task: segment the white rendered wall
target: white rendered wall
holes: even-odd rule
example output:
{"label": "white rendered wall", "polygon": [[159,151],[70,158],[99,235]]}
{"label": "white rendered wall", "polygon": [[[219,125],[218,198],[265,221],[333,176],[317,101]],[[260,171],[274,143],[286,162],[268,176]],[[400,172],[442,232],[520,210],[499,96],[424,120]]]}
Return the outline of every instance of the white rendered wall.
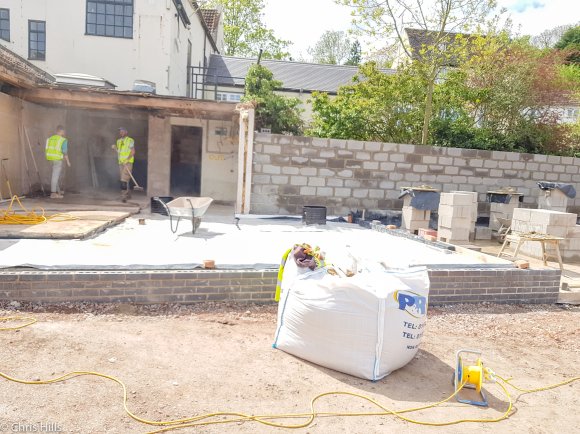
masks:
{"label": "white rendered wall", "polygon": [[207,58],[212,50],[199,20],[188,1],[182,2],[191,21],[191,28],[187,30],[176,16],[176,10],[172,0],[134,0],[133,39],[85,35],[86,0],[2,0],[0,6],[10,10],[10,42],[0,40],[2,44],[23,57],[28,59],[28,20],[46,21],[46,61],[32,60],[33,64],[51,73],[82,73],[101,77],[117,85],[117,90],[130,90],[135,80],[147,80],[156,83],[158,94],[185,96],[186,90],[187,40],[192,42],[192,65],[203,64],[203,48],[205,43]]}

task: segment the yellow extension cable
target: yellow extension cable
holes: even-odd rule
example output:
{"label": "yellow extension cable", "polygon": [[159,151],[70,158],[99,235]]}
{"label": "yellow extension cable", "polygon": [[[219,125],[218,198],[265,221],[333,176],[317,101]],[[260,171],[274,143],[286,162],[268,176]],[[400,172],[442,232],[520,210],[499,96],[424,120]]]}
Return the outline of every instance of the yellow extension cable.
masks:
{"label": "yellow extension cable", "polygon": [[[513,401],[511,395],[506,386],[509,386],[523,393],[533,393],[556,388],[580,380],[580,376],[571,378],[562,382],[535,389],[524,389],[511,384],[511,379],[506,379],[488,370],[495,378],[501,381],[497,383],[507,398],[508,404],[507,409],[499,417],[484,419],[460,419],[443,422],[431,422],[418,420],[403,416],[403,414],[420,411],[436,407],[449,401],[459,393],[465,384],[464,382],[453,394],[438,402],[424,406],[393,411],[372,398],[358,393],[339,391],[321,393],[313,398],[310,403],[310,412],[302,413],[255,415],[251,415],[235,412],[220,412],[210,413],[189,418],[163,421],[154,421],[141,418],[130,411],[127,404],[127,387],[121,380],[115,377],[97,372],[85,371],[74,371],[48,380],[32,381],[16,379],[0,371],[0,377],[21,384],[50,384],[81,376],[94,376],[108,379],[120,385],[123,390],[123,407],[128,416],[140,423],[161,428],[148,434],[159,433],[190,427],[246,422],[255,422],[265,425],[278,428],[296,429],[308,427],[319,417],[350,417],[393,416],[410,423],[429,426],[445,426],[469,422],[476,423],[490,423],[499,422],[508,418],[512,415]],[[316,412],[315,407],[316,402],[325,397],[336,396],[340,395],[355,397],[372,404],[382,410],[377,412]],[[12,316],[0,318],[0,322],[10,322],[19,321],[23,324],[0,328],[0,332],[21,329],[35,323],[36,318]],[[303,422],[294,424],[285,424],[273,421],[282,419],[307,419]]]}
{"label": "yellow extension cable", "polygon": [[[7,209],[5,210],[0,210],[0,225],[36,225],[44,223],[48,221],[63,221],[76,220],[79,218],[68,214],[59,213],[47,216],[44,209],[40,208],[38,211],[34,209],[30,210],[30,211],[25,208],[21,202],[18,196],[14,195],[11,200]],[[20,206],[20,213],[13,208],[16,203]]]}

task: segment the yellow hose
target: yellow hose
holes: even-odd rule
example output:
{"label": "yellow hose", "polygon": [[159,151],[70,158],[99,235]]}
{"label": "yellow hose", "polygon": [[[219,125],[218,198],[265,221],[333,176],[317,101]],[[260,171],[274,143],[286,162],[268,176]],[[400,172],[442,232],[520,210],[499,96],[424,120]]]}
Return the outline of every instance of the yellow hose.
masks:
{"label": "yellow hose", "polygon": [[[0,210],[0,225],[36,225],[44,223],[48,221],[63,221],[76,220],[79,218],[68,214],[59,213],[48,216],[45,214],[45,210],[41,208],[38,210],[33,209],[29,211],[22,204],[18,196],[14,195],[12,198],[7,209],[5,210]],[[20,207],[20,213],[13,208],[16,202]]]}
{"label": "yellow hose", "polygon": [[[138,422],[148,425],[162,428],[150,432],[149,434],[166,432],[189,427],[213,425],[246,422],[255,422],[271,427],[291,429],[296,429],[308,427],[318,418],[325,417],[354,417],[393,416],[410,423],[428,426],[445,426],[463,423],[492,423],[499,422],[508,418],[512,415],[513,401],[506,385],[524,393],[533,393],[556,388],[580,380],[580,376],[569,379],[562,382],[535,389],[524,389],[512,384],[510,379],[506,379],[494,373],[495,378],[501,380],[497,384],[502,390],[508,402],[506,410],[499,416],[495,418],[479,419],[459,419],[442,422],[433,422],[414,419],[403,415],[436,407],[449,401],[459,393],[466,383],[462,383],[456,391],[441,401],[423,406],[397,410],[390,409],[369,396],[352,392],[340,391],[325,392],[314,397],[310,403],[310,411],[303,413],[272,414],[262,415],[249,415],[237,412],[215,412],[192,417],[172,420],[155,421],[142,418],[129,411],[127,397],[127,387],[121,380],[113,376],[91,371],[75,371],[47,380],[31,381],[14,378],[0,371],[0,377],[13,382],[32,385],[49,384],[65,381],[72,378],[82,376],[94,376],[108,379],[120,385],[123,391],[123,407],[128,416]],[[358,398],[373,405],[383,411],[371,412],[317,412],[315,408],[317,402],[323,398],[340,395]],[[0,322],[17,321],[25,322],[23,324],[1,328],[0,331],[17,330],[37,322],[33,317],[12,317],[0,318]],[[285,424],[276,422],[284,419],[306,419],[303,423]]]}

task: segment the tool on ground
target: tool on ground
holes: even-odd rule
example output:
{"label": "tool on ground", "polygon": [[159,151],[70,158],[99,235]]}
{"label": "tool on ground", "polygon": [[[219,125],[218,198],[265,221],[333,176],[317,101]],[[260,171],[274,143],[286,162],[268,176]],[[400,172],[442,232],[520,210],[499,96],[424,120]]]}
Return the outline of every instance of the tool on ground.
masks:
{"label": "tool on ground", "polygon": [[0,167],[2,171],[2,174],[8,187],[10,197],[12,197],[14,196],[12,191],[10,183],[4,163],[6,161],[8,161],[8,158],[2,158],[0,161]]}
{"label": "tool on ground", "polygon": [[[191,218],[192,222],[192,232],[194,235],[201,223],[201,218],[205,213],[210,205],[213,201],[213,199],[208,197],[179,197],[167,203],[162,201],[158,201],[165,209],[170,219],[170,227],[173,233],[177,233],[178,226],[181,218]],[[177,218],[176,226],[173,229],[173,218]]]}
{"label": "tool on ground", "polygon": [[[463,403],[477,406],[488,407],[488,402],[482,387],[484,380],[491,381],[495,381],[492,371],[488,369],[484,368],[480,351],[462,349],[456,352],[456,364],[453,382],[457,401]],[[462,388],[474,390],[479,395],[479,399],[472,399],[462,398],[459,392]],[[468,357],[476,356],[475,360],[469,360]],[[470,365],[467,362],[474,363]]]}
{"label": "tool on ground", "polygon": [[32,187],[30,179],[30,173],[28,161],[28,157],[24,146],[24,141],[23,137],[22,126],[20,126],[19,129],[19,140],[22,145],[23,149],[24,162],[26,171],[26,176],[28,187],[28,194],[32,194]]}
{"label": "tool on ground", "polygon": [[28,133],[24,125],[22,126],[28,145],[29,149],[35,169],[35,170],[37,174],[40,187],[41,190],[43,195],[45,196],[46,194],[39,171],[38,166],[36,162]]}
{"label": "tool on ground", "polygon": [[133,181],[134,185],[135,183],[134,189],[138,191],[142,191],[145,189],[139,185],[135,179],[132,173],[127,166],[128,165],[124,165],[125,170],[127,171]]}

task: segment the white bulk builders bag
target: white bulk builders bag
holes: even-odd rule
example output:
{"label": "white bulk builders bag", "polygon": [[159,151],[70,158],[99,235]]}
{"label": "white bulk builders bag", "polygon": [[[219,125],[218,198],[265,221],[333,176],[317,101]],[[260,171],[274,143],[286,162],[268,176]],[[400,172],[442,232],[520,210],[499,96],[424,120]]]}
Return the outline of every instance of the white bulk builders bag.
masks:
{"label": "white bulk builders bag", "polygon": [[286,264],[278,313],[278,323],[273,346],[298,357],[323,366],[358,377],[373,380],[378,380],[409,363],[418,351],[426,320],[429,285],[428,274],[424,267],[398,271],[375,270],[371,273],[361,273],[349,278],[329,275],[324,268],[311,271],[297,268],[290,257]]}

